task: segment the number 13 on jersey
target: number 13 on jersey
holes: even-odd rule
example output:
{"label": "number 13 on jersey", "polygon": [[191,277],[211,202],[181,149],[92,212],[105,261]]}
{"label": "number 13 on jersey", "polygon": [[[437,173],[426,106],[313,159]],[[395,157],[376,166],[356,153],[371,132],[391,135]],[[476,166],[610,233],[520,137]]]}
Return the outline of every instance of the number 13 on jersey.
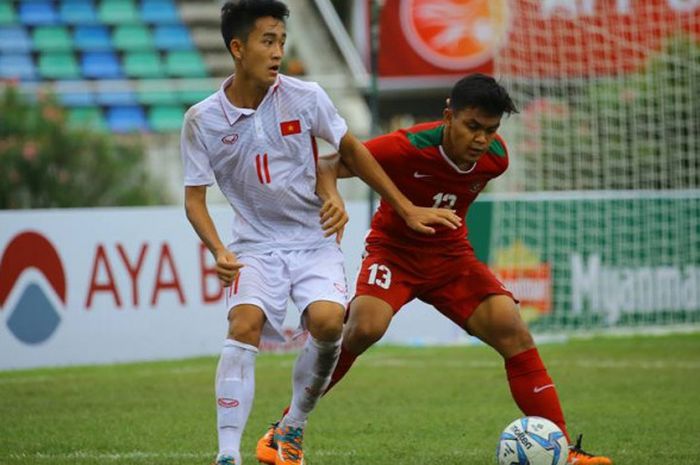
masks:
{"label": "number 13 on jersey", "polygon": [[370,273],[368,281],[368,284],[372,285],[376,285],[384,289],[389,289],[391,282],[391,270],[387,266],[380,264],[375,264],[369,265],[368,269]]}

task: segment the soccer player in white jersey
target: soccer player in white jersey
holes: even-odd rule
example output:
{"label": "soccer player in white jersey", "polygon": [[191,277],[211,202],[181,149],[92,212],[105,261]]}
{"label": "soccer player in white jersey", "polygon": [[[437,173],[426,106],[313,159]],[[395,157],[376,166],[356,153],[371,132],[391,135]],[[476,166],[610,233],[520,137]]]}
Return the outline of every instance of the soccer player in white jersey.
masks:
{"label": "soccer player in white jersey", "polygon": [[[315,137],[321,137],[336,148],[347,165],[394,207],[411,229],[433,235],[431,224],[457,228],[462,222],[450,209],[418,208],[402,195],[360,141],[352,135],[325,92],[317,85],[278,74],[284,52],[286,5],[276,0],[239,0],[227,2],[222,8],[221,33],[235,63],[235,74],[228,78],[217,92],[191,108],[186,114],[181,137],[181,149],[185,172],[185,207],[189,222],[215,257],[218,276],[227,289],[228,332],[218,365],[215,384],[219,449],[216,465],[241,465],[240,441],[254,398],[254,365],[261,337],[284,339],[281,332],[289,296],[301,312],[301,323],[310,334],[293,368],[293,390],[290,410],[274,430],[275,456],[271,461],[277,465],[303,465],[302,437],[307,418],[328,383],[338,357],[347,295],[342,253],[331,235],[341,230],[347,219],[342,206],[320,199],[315,192],[317,163]],[[235,212],[232,243],[225,247],[216,230],[206,207],[206,189],[216,182]]]}

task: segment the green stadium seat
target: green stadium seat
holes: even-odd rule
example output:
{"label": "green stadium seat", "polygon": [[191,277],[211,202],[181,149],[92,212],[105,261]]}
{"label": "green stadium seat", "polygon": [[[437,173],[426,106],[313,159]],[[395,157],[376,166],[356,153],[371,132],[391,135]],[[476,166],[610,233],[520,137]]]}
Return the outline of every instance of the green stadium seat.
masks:
{"label": "green stadium seat", "polygon": [[123,25],[115,27],[113,34],[112,41],[117,50],[129,51],[150,50],[154,48],[152,36],[150,31],[147,27],[139,25]]}
{"label": "green stadium seat", "polygon": [[207,70],[200,54],[196,51],[171,51],[166,56],[166,61],[165,65],[167,74],[173,77],[207,77]]}
{"label": "green stadium seat", "polygon": [[137,100],[142,105],[175,105],[180,103],[177,94],[167,82],[162,81],[142,80],[137,83]]}
{"label": "green stadium seat", "polygon": [[9,2],[0,2],[0,25],[6,25],[15,24],[17,20],[15,12],[13,5]]}
{"label": "green stadium seat", "polygon": [[159,54],[152,52],[129,52],[124,57],[123,66],[126,76],[134,78],[149,78],[164,77],[164,71]]}
{"label": "green stadium seat", "polygon": [[35,28],[32,34],[33,38],[33,46],[35,50],[42,52],[49,52],[53,51],[60,52],[65,52],[72,51],[73,47],[73,44],[67,28],[60,26],[40,26]]}
{"label": "green stadium seat", "polygon": [[69,53],[45,53],[40,55],[38,65],[39,74],[42,78],[49,79],[72,79],[80,77],[80,70],[77,62],[73,54]]}
{"label": "green stadium seat", "polygon": [[137,8],[132,0],[102,0],[99,7],[98,16],[100,22],[107,24],[128,24],[139,23],[140,19]]}
{"label": "green stadium seat", "polygon": [[184,116],[184,109],[180,106],[153,106],[149,112],[149,124],[152,130],[156,132],[170,132],[179,131],[181,128]]}
{"label": "green stadium seat", "polygon": [[100,107],[78,107],[69,109],[68,114],[68,125],[74,128],[89,128],[100,131],[107,131],[107,126],[106,121]]}
{"label": "green stadium seat", "polygon": [[218,90],[218,88],[207,83],[199,79],[180,79],[177,83],[178,95],[179,103],[189,106],[199,102]]}

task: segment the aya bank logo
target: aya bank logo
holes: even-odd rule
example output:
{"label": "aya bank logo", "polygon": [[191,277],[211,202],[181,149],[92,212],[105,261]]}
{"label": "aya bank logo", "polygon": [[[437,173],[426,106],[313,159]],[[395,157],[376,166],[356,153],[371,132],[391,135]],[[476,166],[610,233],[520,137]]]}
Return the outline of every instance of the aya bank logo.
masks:
{"label": "aya bank logo", "polygon": [[[37,344],[45,341],[52,335],[60,323],[61,317],[53,301],[59,300],[64,307],[66,302],[66,285],[64,269],[60,258],[53,245],[39,233],[28,231],[17,235],[9,242],[0,260],[0,310],[9,311],[9,316],[6,321],[7,327],[16,338],[27,344]],[[47,291],[51,292],[42,282],[35,271],[31,273],[24,273],[30,270],[36,270],[43,276],[57,298],[51,298]],[[25,274],[29,279],[22,279]]]}

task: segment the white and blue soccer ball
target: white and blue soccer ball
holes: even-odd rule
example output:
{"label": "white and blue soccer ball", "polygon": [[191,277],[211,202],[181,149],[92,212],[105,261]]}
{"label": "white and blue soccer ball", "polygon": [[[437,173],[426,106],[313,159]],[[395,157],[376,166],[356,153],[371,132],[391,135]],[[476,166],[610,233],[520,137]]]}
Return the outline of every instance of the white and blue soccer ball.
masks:
{"label": "white and blue soccer ball", "polygon": [[564,433],[552,421],[539,417],[524,417],[515,420],[507,426],[501,434],[496,452],[497,462],[501,465],[565,465],[567,461],[569,445]]}

